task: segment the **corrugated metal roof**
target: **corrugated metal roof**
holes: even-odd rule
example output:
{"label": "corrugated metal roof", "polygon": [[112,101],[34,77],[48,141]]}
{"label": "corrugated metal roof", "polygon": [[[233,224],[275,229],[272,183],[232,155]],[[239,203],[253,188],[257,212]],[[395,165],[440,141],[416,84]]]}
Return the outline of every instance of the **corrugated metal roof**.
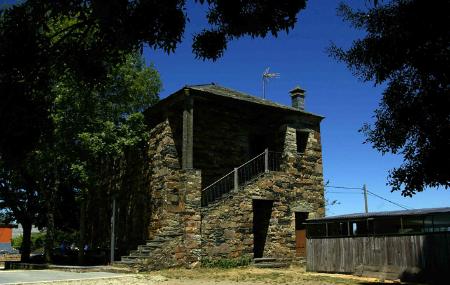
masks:
{"label": "corrugated metal roof", "polygon": [[394,211],[373,212],[365,213],[361,213],[347,214],[335,216],[326,217],[322,218],[309,219],[305,222],[315,222],[331,220],[342,220],[359,219],[375,217],[384,217],[399,216],[422,215],[438,213],[443,213],[450,212],[450,207],[445,207],[443,208],[428,208],[408,210]]}
{"label": "corrugated metal roof", "polygon": [[271,107],[274,107],[297,112],[311,115],[323,118],[322,116],[302,110],[297,109],[289,106],[284,105],[265,99],[254,96],[238,91],[228,88],[212,83],[213,84],[195,85],[187,85],[186,88],[207,93],[211,94],[249,102],[263,105]]}

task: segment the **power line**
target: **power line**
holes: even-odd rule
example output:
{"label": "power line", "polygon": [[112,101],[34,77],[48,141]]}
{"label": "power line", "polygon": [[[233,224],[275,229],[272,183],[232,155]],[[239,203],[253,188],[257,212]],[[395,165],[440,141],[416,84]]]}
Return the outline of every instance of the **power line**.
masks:
{"label": "power line", "polygon": [[357,190],[363,190],[363,188],[349,187],[343,186],[339,186],[325,185],[325,187],[329,188],[342,189]]}
{"label": "power line", "polygon": [[[386,198],[367,190],[367,191],[369,194],[378,198],[386,201],[390,203],[406,210],[413,209],[411,208],[392,201]],[[325,187],[330,188],[338,189],[355,190],[364,190],[364,188],[353,187],[341,186],[329,185],[325,185]],[[329,191],[326,193],[331,193],[335,194],[339,193],[340,194],[353,194],[351,193],[335,191]],[[353,193],[356,194],[363,194],[362,192],[360,193]]]}
{"label": "power line", "polygon": [[407,210],[412,209],[410,208],[405,206],[398,203],[392,201],[376,194],[372,193],[371,191],[367,190],[367,191],[369,194],[379,198],[388,202],[404,209]]}
{"label": "power line", "polygon": [[335,191],[327,191],[326,193],[341,194],[348,194],[352,195],[350,194],[355,194],[359,195],[363,194],[362,192],[360,193],[355,192],[353,193],[349,192]]}

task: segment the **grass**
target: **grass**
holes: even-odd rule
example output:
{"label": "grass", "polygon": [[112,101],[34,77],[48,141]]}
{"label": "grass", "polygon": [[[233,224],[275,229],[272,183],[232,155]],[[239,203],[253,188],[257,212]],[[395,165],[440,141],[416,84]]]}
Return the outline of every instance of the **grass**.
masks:
{"label": "grass", "polygon": [[224,268],[218,267],[218,268],[174,269],[168,269],[146,274],[155,274],[164,276],[170,279],[189,280],[200,280],[223,281],[243,282],[263,284],[296,284],[319,285],[332,284],[349,285],[388,284],[393,282],[382,282],[373,278],[362,278],[351,276],[340,275],[322,274],[306,273],[303,267],[293,267],[286,269],[262,269],[250,267]]}
{"label": "grass", "polygon": [[207,268],[221,268],[226,269],[238,267],[247,266],[251,264],[252,260],[252,258],[248,257],[242,257],[244,258],[236,259],[220,259],[216,260],[204,259],[202,261],[202,267]]}

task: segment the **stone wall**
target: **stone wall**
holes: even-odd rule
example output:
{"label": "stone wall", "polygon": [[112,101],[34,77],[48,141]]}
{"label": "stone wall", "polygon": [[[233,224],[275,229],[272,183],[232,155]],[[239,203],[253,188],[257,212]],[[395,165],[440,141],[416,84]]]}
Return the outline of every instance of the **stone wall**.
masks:
{"label": "stone wall", "polygon": [[[159,123],[154,124],[151,131],[149,144],[150,172],[149,194],[151,198],[149,240],[158,241],[160,247],[152,252],[148,260],[150,269],[177,266],[193,266],[199,262],[201,258],[234,258],[253,257],[253,200],[272,200],[273,204],[264,252],[264,256],[293,258],[295,254],[295,212],[309,212],[309,217],[319,217],[324,215],[323,181],[319,118],[300,114],[291,114],[243,104],[230,104],[218,101],[208,102],[194,101],[194,140],[193,161],[195,170],[182,169],[180,147],[182,118],[173,114]],[[207,207],[201,208],[201,197],[202,181],[210,182],[251,158],[252,154],[250,138],[253,134],[266,136],[268,145],[272,150],[281,151],[283,160],[281,171],[267,173],[243,187]],[[297,154],[296,133],[299,129],[309,131],[307,146],[304,154]]]}
{"label": "stone wall", "polygon": [[[202,177],[203,187],[207,186],[230,171],[235,167],[239,166],[263,151],[265,147],[269,147],[271,150],[280,151],[282,147],[279,143],[278,130],[280,123],[279,113],[275,112],[269,112],[265,109],[258,106],[242,104],[232,104],[217,100],[205,102],[196,100],[194,103],[194,169],[202,169]],[[252,137],[262,138],[266,138],[267,144],[261,142],[262,148],[258,149],[252,148]]]}
{"label": "stone wall", "polygon": [[187,170],[181,169],[178,152],[174,138],[173,124],[167,119],[154,127],[151,131],[149,145],[150,169],[150,186],[151,208],[149,212],[151,219],[149,229],[149,240],[161,242],[161,247],[153,251],[150,267],[155,268],[169,267],[197,263],[200,257],[200,226],[201,172],[197,170]]}
{"label": "stone wall", "polygon": [[281,126],[281,131],[285,133],[282,171],[267,173],[245,186],[240,188],[238,192],[232,192],[222,199],[202,209],[202,242],[203,256],[209,258],[228,258],[253,257],[254,238],[253,233],[253,200],[271,200],[273,203],[263,256],[285,258],[291,259],[295,257],[295,212],[309,212],[309,218],[324,216],[324,199],[320,137],[320,132],[312,130],[308,137],[307,147],[304,154],[298,154],[296,146],[296,131],[299,127],[294,124]]}

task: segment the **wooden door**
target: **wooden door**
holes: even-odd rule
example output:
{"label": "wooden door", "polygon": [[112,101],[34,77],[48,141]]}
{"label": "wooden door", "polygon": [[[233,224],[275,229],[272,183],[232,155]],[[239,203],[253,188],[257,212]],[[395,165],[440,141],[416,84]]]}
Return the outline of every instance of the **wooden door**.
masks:
{"label": "wooden door", "polygon": [[308,217],[308,213],[306,212],[296,212],[295,215],[295,220],[296,242],[296,256],[301,257],[306,257],[307,252],[306,249],[306,228],[304,223]]}
{"label": "wooden door", "polygon": [[296,256],[301,257],[306,257],[306,229],[299,229],[301,230],[296,230]]}

